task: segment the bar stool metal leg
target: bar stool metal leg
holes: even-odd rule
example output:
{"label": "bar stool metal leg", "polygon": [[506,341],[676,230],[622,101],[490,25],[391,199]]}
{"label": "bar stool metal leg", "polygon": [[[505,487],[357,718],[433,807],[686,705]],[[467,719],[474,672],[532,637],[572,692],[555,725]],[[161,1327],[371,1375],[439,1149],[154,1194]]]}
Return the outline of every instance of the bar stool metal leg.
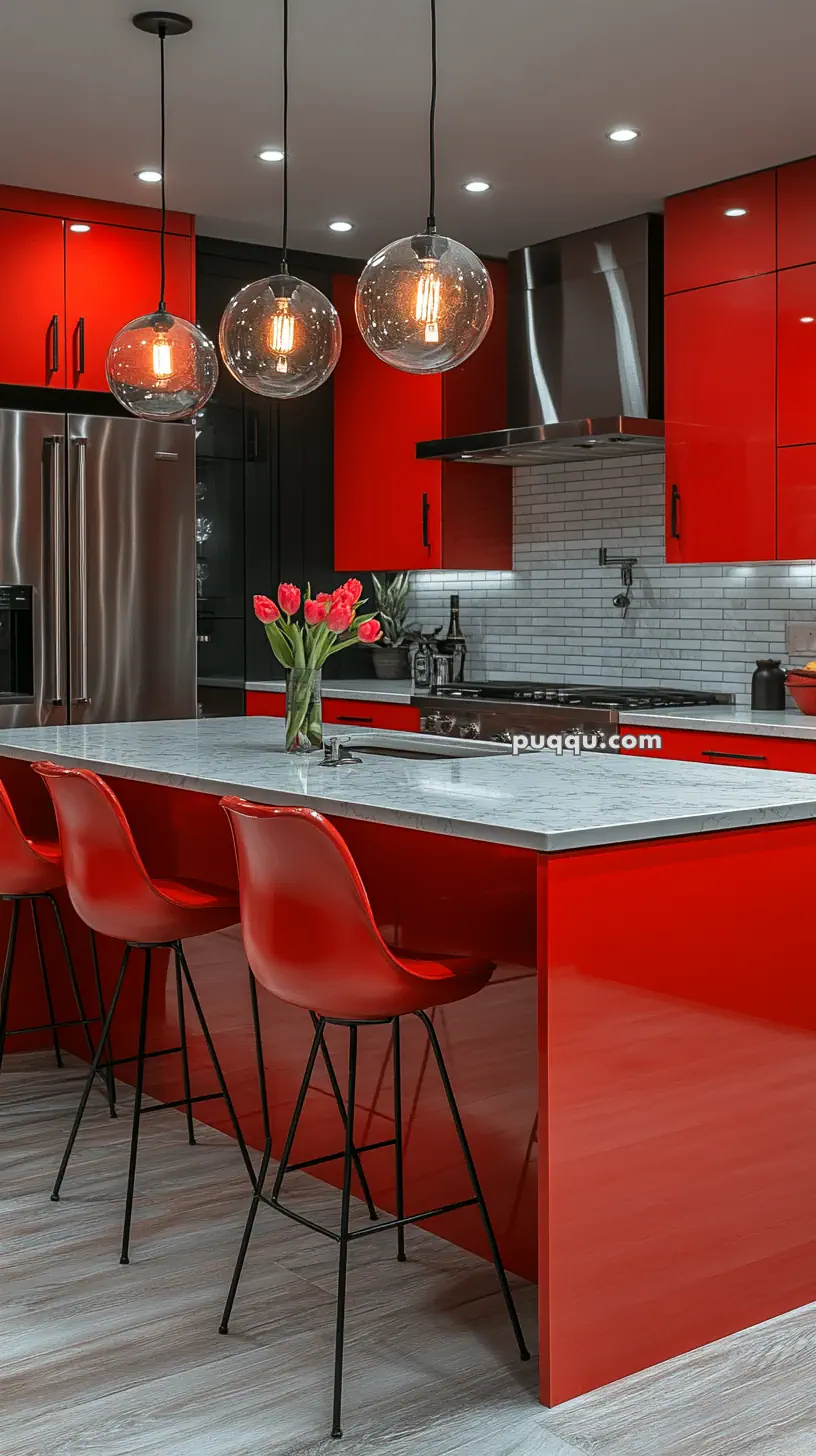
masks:
{"label": "bar stool metal leg", "polygon": [[[246,1223],[238,1256],[219,1328],[220,1333],[227,1334],[231,1315],[249,1244],[271,1157],[271,1138],[267,1138],[265,1149]],[[291,1120],[269,1202],[273,1202],[278,1196],[283,1177],[291,1154],[292,1147],[316,1060],[322,1041],[325,1022],[319,1019],[316,1027],[311,1049]]]}
{"label": "bar stool metal leg", "polygon": [[3,1060],[11,986],[11,982],[16,946],[19,918],[20,904],[19,899],[15,898],[12,903],[12,912],[2,979],[0,983],[0,1068]]}
{"label": "bar stool metal leg", "polygon": [[[100,1020],[100,1028],[105,1025],[106,1014],[101,979],[95,931],[89,930],[94,979]],[[116,1107],[116,1091],[112,1044],[110,1036],[108,1042],[108,1054],[104,1064],[104,1075],[110,1115],[113,1119],[117,1116]],[[70,960],[70,953],[67,948],[67,942],[59,910],[56,901],[51,900],[66,950],[66,955]]]}
{"label": "bar stool metal leg", "polygon": [[55,1056],[56,1064],[59,1068],[63,1068],[63,1063],[56,1024],[56,1018],[45,958],[35,897],[32,896],[29,901],[30,905],[40,972],[43,985]]}
{"label": "bar stool metal leg", "polygon": [[188,1141],[191,1146],[196,1144],[191,1098],[191,1088],[187,1042],[183,987],[180,962],[176,955],[175,964],[178,1016],[180,1038],[183,1082],[188,1135]]}
{"label": "bar stool metal leg", "polygon": [[351,1182],[354,1142],[353,1131],[356,1088],[358,1028],[352,1023],[349,1027],[349,1049],[347,1114],[339,1246],[333,1402],[333,1410],[331,1435],[335,1438],[342,1438],[341,1417],[345,1314],[351,1194]]}
{"label": "bar stool metal leg", "polygon": [[129,1264],[129,1245],[137,1159],[144,1077],[144,1069],[151,969],[151,949],[147,948],[144,952],[145,957],[142,1000],[137,1053],[135,1095],[132,1124],[131,1143],[120,1264]]}
{"label": "bar stool metal leg", "polygon": [[60,1190],[84,1113],[105,1049],[127,969],[132,947],[126,945],[119,975],[89,1073],[86,1080],[53,1189],[51,1195],[51,1201],[59,1201]]}
{"label": "bar stool metal leg", "polygon": [[231,1120],[241,1155],[248,1172],[253,1188],[256,1183],[256,1175],[243,1134],[221,1067],[194,983],[186,959],[181,942],[175,942],[175,951],[181,965],[183,973],[216,1075],[217,1080]]}
{"label": "bar stool metal leg", "polygon": [[[347,1121],[347,1111],[330,1053],[326,1044],[324,1035],[321,1044],[322,1055],[335,1099],[339,1110],[344,1129]],[[359,1181],[370,1219],[374,1222],[379,1218],[359,1155],[355,1146],[352,1153],[355,1172]],[[310,1012],[313,1027],[317,1028],[318,1020],[316,1013]]]}
{"label": "bar stool metal leg", "polygon": [[[48,892],[45,897],[51,905],[61,942],[68,975],[77,1009],[82,1026],[90,1058],[94,1057],[95,1047],[89,1028],[89,1020],[87,1016],[81,991],[69,947],[62,917],[55,897]],[[100,1068],[99,1076],[105,1086],[107,1099],[113,1115],[116,1113],[111,1102],[112,1072],[109,1067],[104,1073]],[[94,967],[97,981],[100,1019],[100,1030],[104,1020],[105,1015],[100,986],[98,982],[98,965],[95,960]],[[95,956],[95,940],[92,947]]]}
{"label": "bar stool metal leg", "polygon": [[475,1197],[478,1205],[500,1287],[522,1360],[530,1359],[500,1253],[458,1107],[434,1026],[426,1012],[419,1010],[416,1014],[425,1027],[441,1078]]}
{"label": "bar stool metal leg", "polygon": [[[403,1152],[401,1060],[400,1021],[397,1016],[393,1023],[392,1039],[393,1049],[393,1060],[395,1143],[395,1186],[396,1216],[400,1221],[404,1216],[404,1179]],[[398,1262],[406,1262],[404,1226],[400,1224],[397,1231]]]}

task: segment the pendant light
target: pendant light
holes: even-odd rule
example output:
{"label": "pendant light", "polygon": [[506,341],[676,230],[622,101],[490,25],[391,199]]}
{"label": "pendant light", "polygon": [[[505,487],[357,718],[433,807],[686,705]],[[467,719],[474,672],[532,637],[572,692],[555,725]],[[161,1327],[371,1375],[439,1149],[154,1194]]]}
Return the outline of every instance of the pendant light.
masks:
{"label": "pendant light", "polygon": [[408,373],[427,374],[443,372],[458,366],[478,348],[489,329],[493,313],[493,291],[489,274],[479,258],[463,244],[437,233],[435,211],[436,176],[435,135],[437,85],[437,31],[436,0],[431,0],[431,83],[429,169],[429,207],[425,231],[417,236],[403,238],[382,249],[369,260],[358,282],[355,303],[356,320],[367,346],[383,361]]}
{"label": "pendant light", "polygon": [[224,362],[235,378],[250,390],[267,397],[286,399],[304,396],[321,386],[333,372],[341,351],[342,335],[339,317],[330,300],[310,284],[288,273],[288,214],[289,0],[283,0],[283,187],[281,273],[246,286],[229,302],[220,324],[219,341]]}
{"label": "pendant light", "polygon": [[157,311],[130,321],[117,334],[110,345],[105,366],[111,392],[134,416],[154,420],[185,420],[196,414],[211,397],[218,378],[218,356],[213,344],[194,323],[168,313],[165,300],[166,271],[165,92],[165,41],[168,36],[177,36],[191,31],[192,21],[182,15],[162,12],[143,12],[132,18],[137,29],[159,37],[160,45],[161,136],[161,182],[160,287]]}

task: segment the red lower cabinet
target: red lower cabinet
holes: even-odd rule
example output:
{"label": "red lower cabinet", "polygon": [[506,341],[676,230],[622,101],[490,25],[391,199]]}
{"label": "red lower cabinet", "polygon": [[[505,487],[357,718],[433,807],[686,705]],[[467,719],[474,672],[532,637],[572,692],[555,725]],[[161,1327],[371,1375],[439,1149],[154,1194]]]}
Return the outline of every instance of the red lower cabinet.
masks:
{"label": "red lower cabinet", "polygon": [[[364,700],[323,697],[323,720],[325,724],[355,726],[403,731],[418,732],[420,727],[420,717],[419,710],[408,705],[374,702]],[[285,697],[284,693],[249,691],[246,695],[246,715],[251,716],[285,716]]]}
{"label": "red lower cabinet", "polygon": [[[667,759],[803,773],[816,773],[816,743],[780,737],[764,737],[758,735],[690,730],[661,729],[656,726],[653,731],[661,737],[662,748],[656,751],[643,748],[627,749],[622,752],[631,756],[662,757]],[[621,730],[641,735],[648,731],[642,727]]]}

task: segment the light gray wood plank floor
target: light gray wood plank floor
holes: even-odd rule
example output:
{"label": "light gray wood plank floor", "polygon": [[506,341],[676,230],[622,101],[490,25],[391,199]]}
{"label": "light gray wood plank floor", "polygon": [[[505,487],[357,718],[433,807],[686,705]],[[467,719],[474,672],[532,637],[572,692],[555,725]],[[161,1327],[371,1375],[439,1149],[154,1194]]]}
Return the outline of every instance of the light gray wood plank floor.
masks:
{"label": "light gray wood plank floor", "polygon": [[[189,1149],[181,1113],[161,1113],[144,1121],[130,1267],[119,1266],[118,1253],[128,1145],[130,1090],[122,1088],[122,1117],[112,1122],[100,1097],[91,1102],[59,1204],[47,1197],[83,1078],[78,1062],[58,1072],[48,1054],[9,1055],[0,1077],[0,1454],[12,1456],[310,1456],[339,1451],[355,1456],[723,1456],[809,1456],[816,1454],[816,1313],[811,1306],[547,1412],[537,1404],[535,1365],[520,1365],[490,1266],[421,1230],[408,1230],[408,1266],[397,1265],[390,1235],[361,1241],[351,1249],[343,1444],[331,1441],[329,1431],[336,1247],[262,1207],[228,1337],[216,1330],[250,1195],[233,1141],[199,1124],[200,1146]],[[337,1217],[337,1193],[298,1173],[286,1185],[294,1207],[331,1223]],[[529,1336],[534,1332],[535,1290],[515,1280],[520,1312]]]}

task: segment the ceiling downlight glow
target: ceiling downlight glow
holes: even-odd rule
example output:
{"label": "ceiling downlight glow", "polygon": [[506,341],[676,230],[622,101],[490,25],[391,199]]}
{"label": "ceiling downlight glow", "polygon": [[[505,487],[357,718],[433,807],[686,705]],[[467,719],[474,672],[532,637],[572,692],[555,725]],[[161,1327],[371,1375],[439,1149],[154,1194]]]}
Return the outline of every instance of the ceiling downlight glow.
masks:
{"label": "ceiling downlight glow", "polygon": [[611,129],[606,133],[607,139],[616,143],[629,143],[639,138],[641,134],[639,130],[629,126],[620,126]]}
{"label": "ceiling downlight glow", "polygon": [[151,184],[160,183],[162,179],[162,174],[160,170],[147,168],[138,171],[134,174],[140,181]]}
{"label": "ceiling downlight glow", "polygon": [[261,161],[268,163],[273,163],[282,162],[284,155],[283,151],[278,148],[265,148],[259,152],[258,156]]}
{"label": "ceiling downlight glow", "polygon": [[474,179],[463,184],[463,190],[473,193],[483,193],[491,190],[491,184],[484,180]]}
{"label": "ceiling downlight glow", "polygon": [[747,215],[747,209],[740,207],[733,207],[725,210],[724,216],[731,218],[743,217],[743,216]]}
{"label": "ceiling downlight glow", "polygon": [[83,223],[74,223],[70,225],[70,231],[77,233],[86,233],[90,231],[90,225]]}
{"label": "ceiling downlight glow", "polygon": [[804,324],[810,324],[814,322],[814,316],[802,316],[799,321]]}
{"label": "ceiling downlight glow", "polygon": [[345,233],[351,231],[354,225],[350,221],[342,220],[334,220],[329,223],[330,230],[340,233]]}

